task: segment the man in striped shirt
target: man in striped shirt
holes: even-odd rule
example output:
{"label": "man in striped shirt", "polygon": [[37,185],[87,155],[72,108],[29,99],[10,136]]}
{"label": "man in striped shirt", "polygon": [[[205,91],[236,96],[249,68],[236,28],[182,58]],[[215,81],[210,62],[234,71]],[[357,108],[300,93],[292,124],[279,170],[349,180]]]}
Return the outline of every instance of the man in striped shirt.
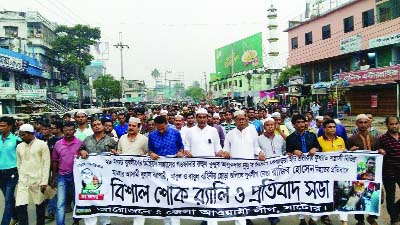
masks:
{"label": "man in striped shirt", "polygon": [[400,146],[399,123],[399,118],[392,116],[388,116],[385,121],[388,131],[379,138],[381,146],[385,151],[386,155],[384,156],[382,176],[383,178],[383,184],[385,188],[386,194],[386,198],[387,210],[390,216],[392,225],[399,225],[400,223],[398,213],[398,209],[396,209],[395,202],[396,184],[400,186],[400,175],[397,173],[400,169]]}

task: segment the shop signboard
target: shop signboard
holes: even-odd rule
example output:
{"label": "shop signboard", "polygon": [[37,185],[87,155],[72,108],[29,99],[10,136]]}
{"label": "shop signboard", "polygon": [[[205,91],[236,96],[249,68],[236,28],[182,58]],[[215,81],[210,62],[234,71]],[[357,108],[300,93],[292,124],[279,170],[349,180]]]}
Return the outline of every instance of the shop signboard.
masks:
{"label": "shop signboard", "polygon": [[221,79],[225,78],[228,74],[232,74],[251,70],[263,67],[262,34],[261,32],[248,37],[233,43],[215,50],[215,58],[217,79]]}
{"label": "shop signboard", "polygon": [[340,45],[340,53],[343,54],[344,54],[352,52],[360,51],[362,46],[362,38],[361,34],[358,34],[341,40]]}
{"label": "shop signboard", "polygon": [[7,68],[11,70],[20,71],[24,71],[26,67],[23,60],[18,58],[3,54],[0,54],[0,67]]}
{"label": "shop signboard", "polygon": [[18,101],[25,100],[46,100],[47,96],[47,90],[45,89],[34,89],[30,90],[19,90],[16,95],[16,97]]}
{"label": "shop signboard", "polygon": [[369,42],[369,48],[376,48],[378,47],[390,45],[400,43],[400,33],[396,33],[398,34],[392,34],[387,36],[379,37],[374,39],[370,39]]}
{"label": "shop signboard", "polygon": [[400,79],[400,65],[395,65],[397,66],[384,67],[380,68],[376,68],[368,70],[364,70],[348,72],[340,74],[340,80],[343,80],[344,84],[346,84],[346,86],[363,85],[368,84],[379,84],[392,83],[395,81]]}

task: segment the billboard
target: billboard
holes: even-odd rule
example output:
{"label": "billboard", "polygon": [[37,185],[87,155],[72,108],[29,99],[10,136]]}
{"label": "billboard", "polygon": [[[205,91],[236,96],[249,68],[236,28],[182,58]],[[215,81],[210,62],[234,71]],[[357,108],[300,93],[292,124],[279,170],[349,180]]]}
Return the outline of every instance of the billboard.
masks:
{"label": "billboard", "polygon": [[262,35],[262,32],[258,33],[215,50],[216,73],[219,79],[226,77],[227,74],[231,74],[240,72],[247,71],[258,68],[263,67]]}

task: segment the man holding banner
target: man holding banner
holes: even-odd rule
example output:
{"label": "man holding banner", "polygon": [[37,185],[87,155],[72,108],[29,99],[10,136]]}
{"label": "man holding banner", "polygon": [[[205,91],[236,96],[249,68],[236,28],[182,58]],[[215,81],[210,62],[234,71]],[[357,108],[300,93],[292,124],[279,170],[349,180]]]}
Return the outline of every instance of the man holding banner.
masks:
{"label": "man holding banner", "polygon": [[[374,136],[370,135],[369,130],[370,124],[368,116],[365,114],[359,114],[356,118],[356,125],[359,133],[353,135],[347,140],[346,145],[347,149],[352,151],[361,150],[365,150],[378,151],[378,153],[385,155],[385,151],[382,149],[380,147],[379,139]],[[364,218],[364,214],[356,214],[354,218],[358,221],[356,225],[365,225]],[[376,219],[379,217],[370,214],[367,218],[368,223],[372,225],[377,225]]]}
{"label": "man holding banner", "polygon": [[[105,152],[110,153],[116,153],[117,148],[117,144],[112,137],[106,135],[104,129],[104,123],[98,119],[94,119],[91,124],[91,127],[94,133],[93,135],[89,136],[84,140],[83,145],[80,151],[80,156],[85,159],[88,158],[89,154],[97,153],[98,154]],[[86,225],[97,225],[97,216],[94,217],[90,217],[84,219]],[[102,225],[110,225],[110,217],[106,216],[99,216],[101,221]],[[95,182],[95,177],[93,177],[93,182]]]}
{"label": "man holding banner", "polygon": [[[229,131],[225,139],[224,149],[226,158],[254,159],[257,155],[259,160],[264,161],[266,158],[265,153],[261,149],[258,144],[258,134],[254,126],[249,126],[248,122],[248,118],[243,110],[239,110],[234,113],[234,117],[236,126],[233,130]],[[247,224],[245,219],[235,220],[235,225],[241,225],[252,224],[251,220],[247,220]]]}
{"label": "man holding banner", "polygon": [[[289,135],[286,140],[286,150],[289,155],[295,155],[299,157],[303,155],[303,154],[307,154],[313,156],[316,152],[320,151],[320,146],[317,139],[316,135],[306,130],[305,127],[306,118],[302,115],[294,115],[291,121],[295,129],[295,132]],[[312,216],[308,221],[308,225],[315,225],[318,219],[316,216]],[[307,225],[304,215],[299,216],[300,221],[300,225]]]}
{"label": "man holding banner", "polygon": [[[149,155],[153,160],[157,160],[161,156],[170,156],[183,157],[184,146],[182,140],[181,135],[178,130],[167,125],[167,119],[163,116],[157,116],[154,120],[156,128],[154,132],[150,133],[148,143]],[[180,219],[175,217],[164,218],[164,225],[180,225]]]}

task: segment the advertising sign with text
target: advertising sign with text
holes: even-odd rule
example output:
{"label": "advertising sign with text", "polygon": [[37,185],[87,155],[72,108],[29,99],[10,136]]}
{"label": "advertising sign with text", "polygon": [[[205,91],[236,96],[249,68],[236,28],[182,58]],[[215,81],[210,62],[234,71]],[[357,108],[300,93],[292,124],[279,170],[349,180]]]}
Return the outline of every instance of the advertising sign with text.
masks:
{"label": "advertising sign with text", "polygon": [[400,65],[396,65],[396,66],[385,67],[366,70],[362,70],[350,72],[343,73],[339,75],[340,79],[344,81],[344,86],[362,85],[367,84],[379,84],[392,83],[395,81],[400,79]]}

